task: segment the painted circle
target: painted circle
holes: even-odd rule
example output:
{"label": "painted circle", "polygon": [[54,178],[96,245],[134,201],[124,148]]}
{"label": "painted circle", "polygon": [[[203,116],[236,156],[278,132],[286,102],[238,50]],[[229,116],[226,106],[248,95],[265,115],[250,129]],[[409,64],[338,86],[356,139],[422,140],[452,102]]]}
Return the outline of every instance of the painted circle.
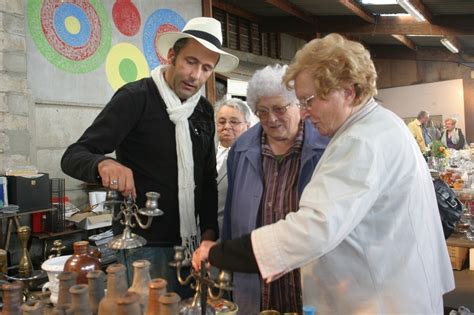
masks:
{"label": "painted circle", "polygon": [[116,0],[113,6],[112,11],[112,17],[115,25],[118,30],[123,34],[127,36],[132,36],[138,33],[141,25],[141,17],[139,12],[135,5],[129,0]]}
{"label": "painted circle", "polygon": [[[70,3],[65,3],[58,7],[53,16],[54,22],[54,30],[57,36],[67,45],[77,47],[81,47],[86,45],[91,35],[91,26],[88,18],[82,9],[75,5]],[[49,42],[54,44],[53,39]],[[78,26],[74,25],[76,21]],[[74,33],[77,29],[78,27],[78,32]]]}
{"label": "painted circle", "polygon": [[146,59],[150,68],[152,69],[164,62],[166,56],[159,56],[159,55],[155,47],[156,38],[158,34],[167,31],[181,31],[185,25],[185,21],[179,14],[172,10],[168,9],[159,9],[151,14],[148,18],[144,26],[143,35],[143,48]]}
{"label": "painted circle", "polygon": [[129,82],[136,80],[138,72],[138,70],[135,64],[132,60],[128,58],[123,58],[119,65],[119,72],[124,81]]}
{"label": "painted circle", "polygon": [[128,43],[120,43],[113,46],[107,56],[105,65],[106,73],[109,83],[115,91],[125,84],[131,82],[144,78],[149,76],[149,68],[146,59],[140,50],[135,45]]}
{"label": "painted circle", "polygon": [[[27,1],[27,9],[28,25],[32,39],[40,52],[48,61],[64,71],[79,73],[89,72],[99,67],[104,61],[110,48],[112,39],[110,23],[107,13],[100,0],[76,0],[72,3],[65,3],[55,0],[45,0],[43,1]],[[76,19],[80,26],[74,25]]]}
{"label": "painted circle", "polygon": [[76,18],[71,16],[68,16],[65,20],[65,24],[66,30],[70,33],[75,35],[79,33],[81,29],[80,21]]}

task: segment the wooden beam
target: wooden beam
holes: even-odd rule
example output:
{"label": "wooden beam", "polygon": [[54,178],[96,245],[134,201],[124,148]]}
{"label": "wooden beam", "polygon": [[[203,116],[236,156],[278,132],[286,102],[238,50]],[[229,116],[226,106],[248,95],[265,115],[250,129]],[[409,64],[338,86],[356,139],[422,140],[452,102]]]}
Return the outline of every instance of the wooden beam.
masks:
{"label": "wooden beam", "polygon": [[260,23],[262,19],[258,16],[250,12],[233,5],[225,2],[222,0],[213,0],[212,3],[213,6],[229,13],[256,23]]}
{"label": "wooden beam", "polygon": [[308,23],[312,24],[313,20],[308,14],[291,3],[285,0],[263,0],[267,3],[272,5],[282,11],[299,18],[300,19]]}
{"label": "wooden beam", "polygon": [[425,18],[429,23],[433,23],[433,15],[429,9],[419,0],[410,0],[410,2]]}
{"label": "wooden beam", "polygon": [[420,47],[415,51],[408,48],[404,46],[384,45],[371,45],[369,49],[373,58],[380,59],[392,59],[405,60],[428,61],[451,62],[457,63],[461,63],[464,61],[459,54],[453,54],[443,47]]}
{"label": "wooden beam", "polygon": [[[208,79],[206,83],[206,96],[207,100],[211,103],[211,105],[215,104],[216,100],[216,84],[215,75],[213,72],[210,77]],[[202,0],[202,16],[207,17],[212,17],[212,4],[213,0]]]}
{"label": "wooden beam", "polygon": [[407,47],[413,50],[417,50],[417,47],[413,41],[408,38],[408,37],[404,35],[392,34],[392,38],[393,37],[402,43]]}
{"label": "wooden beam", "polygon": [[357,3],[353,0],[339,0],[339,2],[355,14],[364,20],[372,24],[375,24],[376,20],[374,16],[370,13],[366,11]]}
{"label": "wooden beam", "polygon": [[314,27],[296,18],[278,18],[266,19],[262,25],[263,31],[267,32],[298,33],[330,33],[332,32],[354,34],[368,34],[372,35],[381,34],[389,35],[393,34],[404,35],[430,35],[445,36],[468,35],[474,35],[474,15],[454,15],[452,16],[441,16],[434,19],[435,24],[423,23],[418,22],[413,18],[409,16],[395,17],[379,17],[376,24],[369,24],[355,16],[320,16],[316,18]]}

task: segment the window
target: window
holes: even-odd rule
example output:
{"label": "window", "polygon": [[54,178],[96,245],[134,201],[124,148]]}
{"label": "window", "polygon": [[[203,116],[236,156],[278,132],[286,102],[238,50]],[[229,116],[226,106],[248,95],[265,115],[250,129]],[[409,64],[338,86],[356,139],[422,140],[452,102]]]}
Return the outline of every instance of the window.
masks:
{"label": "window", "polygon": [[213,10],[213,16],[221,22],[223,31],[223,46],[232,49],[250,53],[279,59],[280,57],[280,33],[267,33],[261,32],[261,28],[259,24],[226,12],[218,8],[214,7]]}

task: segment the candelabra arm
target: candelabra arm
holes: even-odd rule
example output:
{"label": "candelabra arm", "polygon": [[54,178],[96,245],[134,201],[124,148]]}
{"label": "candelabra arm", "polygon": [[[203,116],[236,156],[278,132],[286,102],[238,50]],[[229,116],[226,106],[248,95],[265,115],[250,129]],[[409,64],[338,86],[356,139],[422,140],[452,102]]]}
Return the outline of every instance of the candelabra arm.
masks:
{"label": "candelabra arm", "polygon": [[189,275],[184,279],[183,278],[181,275],[181,266],[179,263],[176,269],[177,277],[177,278],[180,284],[184,286],[189,285],[192,279],[193,279],[193,275],[192,273]]}
{"label": "candelabra arm", "polygon": [[112,213],[112,218],[114,221],[118,221],[124,214],[122,210],[121,210],[116,214],[115,215],[113,210]]}
{"label": "candelabra arm", "polygon": [[212,287],[208,287],[208,294],[211,300],[216,300],[222,298],[223,294],[223,290],[221,289],[218,290],[218,294],[216,295],[213,294],[213,289]]}
{"label": "candelabra arm", "polygon": [[148,216],[147,215],[147,220],[145,224],[143,224],[139,215],[135,212],[132,214],[139,226],[143,229],[148,229],[151,225],[153,218],[154,217]]}

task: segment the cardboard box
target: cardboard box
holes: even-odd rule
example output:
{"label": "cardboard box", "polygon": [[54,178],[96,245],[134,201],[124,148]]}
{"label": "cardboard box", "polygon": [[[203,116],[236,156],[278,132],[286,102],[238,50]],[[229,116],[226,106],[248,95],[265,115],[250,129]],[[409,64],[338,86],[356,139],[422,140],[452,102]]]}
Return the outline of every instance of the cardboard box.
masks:
{"label": "cardboard box", "polygon": [[34,210],[48,209],[51,208],[51,191],[49,178],[48,174],[43,173],[31,176],[7,176],[8,188],[8,200],[9,204],[14,204],[19,206],[19,211],[22,212]]}
{"label": "cardboard box", "polygon": [[470,265],[469,269],[471,270],[474,270],[474,248],[470,248],[469,251],[469,267]]}
{"label": "cardboard box", "polygon": [[457,270],[461,270],[465,262],[468,255],[469,249],[469,248],[450,246],[448,246],[448,251],[453,269]]}
{"label": "cardboard box", "polygon": [[97,215],[92,212],[80,212],[82,213],[77,213],[66,219],[73,222],[74,222],[76,226],[85,230],[89,230],[104,227],[111,226],[112,222],[112,214],[103,214]]}

